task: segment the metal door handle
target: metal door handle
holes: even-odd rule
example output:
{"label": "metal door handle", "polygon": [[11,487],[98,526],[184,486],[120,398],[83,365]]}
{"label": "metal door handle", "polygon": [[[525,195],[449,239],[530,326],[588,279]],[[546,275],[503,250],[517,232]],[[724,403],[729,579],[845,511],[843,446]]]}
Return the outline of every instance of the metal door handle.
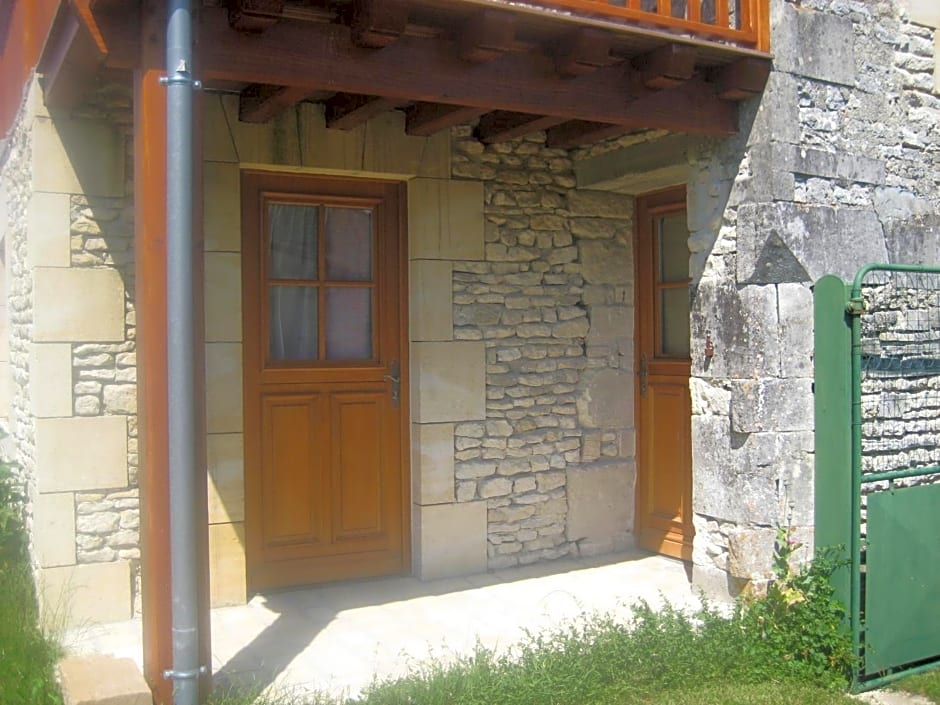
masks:
{"label": "metal door handle", "polygon": [[645,396],[648,388],[648,360],[647,356],[644,352],[640,358],[639,370],[640,392],[641,396]]}
{"label": "metal door handle", "polygon": [[388,374],[383,375],[383,379],[391,383],[391,398],[393,405],[397,407],[400,399],[400,386],[401,380],[400,369],[400,365],[397,360],[393,360],[389,365],[390,369]]}

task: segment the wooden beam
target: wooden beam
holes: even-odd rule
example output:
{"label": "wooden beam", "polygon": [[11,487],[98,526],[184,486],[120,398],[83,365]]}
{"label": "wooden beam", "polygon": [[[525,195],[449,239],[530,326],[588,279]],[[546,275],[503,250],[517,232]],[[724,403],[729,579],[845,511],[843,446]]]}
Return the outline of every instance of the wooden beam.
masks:
{"label": "wooden beam", "polygon": [[594,28],[581,28],[563,39],[556,52],[556,70],[561,76],[571,77],[587,74],[611,63],[610,52],[613,42],[613,36],[610,32]]}
{"label": "wooden beam", "polygon": [[[135,73],[134,112],[134,163],[135,243],[138,379],[138,410],[142,616],[144,676],[154,693],[155,703],[172,703],[172,683],[163,678],[163,672],[172,666],[172,651],[169,548],[169,491],[168,474],[166,320],[166,136],[165,89],[160,83],[160,42],[155,36],[144,43],[141,63],[149,67]],[[149,29],[153,29],[159,21],[147,13]]]}
{"label": "wooden beam", "polygon": [[549,148],[568,149],[618,136],[633,131],[631,127],[586,121],[574,120],[548,130],[546,143]]}
{"label": "wooden beam", "polygon": [[408,6],[404,0],[353,0],[350,23],[352,28],[352,41],[356,46],[370,48],[382,48],[395,43],[405,30],[408,20]]}
{"label": "wooden beam", "polygon": [[238,31],[253,33],[265,31],[279,21],[284,9],[285,0],[227,0],[229,22],[230,26]]}
{"label": "wooden beam", "polygon": [[516,28],[516,16],[508,12],[490,9],[485,9],[472,17],[461,33],[458,42],[458,54],[461,59],[474,63],[491,61],[511,51],[514,47]]}
{"label": "wooden beam", "polygon": [[692,78],[695,71],[695,65],[697,52],[694,46],[676,44],[668,44],[633,60],[633,64],[642,77],[644,85],[653,89],[669,88]]}
{"label": "wooden beam", "polygon": [[239,99],[239,120],[248,123],[263,123],[267,122],[286,109],[306,99],[315,100],[322,100],[330,96],[329,92],[313,91],[302,88],[253,84],[242,90]]}
{"label": "wooden beam", "polygon": [[428,136],[440,131],[472,120],[487,111],[476,107],[459,106],[431,103],[419,103],[410,107],[406,112],[406,133],[415,136]]}
{"label": "wooden beam", "polygon": [[350,130],[383,113],[403,106],[403,102],[396,100],[371,96],[353,95],[342,93],[334,96],[325,102],[325,110],[326,126],[331,129]]}
{"label": "wooden beam", "polygon": [[282,22],[261,35],[244,35],[232,32],[216,7],[203,9],[200,51],[203,80],[235,80],[395,98],[406,101],[437,102],[480,108],[482,112],[500,110],[645,127],[682,125],[680,129],[706,134],[733,134],[737,128],[736,106],[718,99],[713,86],[696,77],[687,82],[691,92],[675,104],[672,92],[629,85],[622,66],[609,66],[564,82],[555,77],[553,58],[536,53],[516,54],[471,67],[457,56],[453,40],[406,36],[379,52],[358,48],[352,43],[349,28],[334,24],[299,26]]}
{"label": "wooden beam", "polygon": [[770,73],[771,65],[770,60],[755,58],[742,58],[733,63],[723,67],[717,71],[715,79],[718,95],[722,99],[732,101],[740,101],[762,94]]}
{"label": "wooden beam", "polygon": [[543,116],[499,111],[495,111],[482,116],[476,131],[477,138],[484,143],[490,144],[508,141],[522,137],[530,133],[548,129],[565,122],[565,119],[552,116]]}
{"label": "wooden beam", "polygon": [[106,56],[75,8],[67,4],[62,4],[57,12],[38,67],[38,72],[42,74],[42,81],[45,103],[49,108],[66,110],[76,107],[90,89],[98,71],[104,62]]}

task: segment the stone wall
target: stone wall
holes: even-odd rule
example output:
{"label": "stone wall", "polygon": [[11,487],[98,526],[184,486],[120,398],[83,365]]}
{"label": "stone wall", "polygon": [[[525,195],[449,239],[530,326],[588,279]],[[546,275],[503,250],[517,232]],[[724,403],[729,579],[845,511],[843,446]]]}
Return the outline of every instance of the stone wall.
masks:
{"label": "stone wall", "polygon": [[469,127],[454,131],[453,176],[484,181],[486,238],[484,261],[453,264],[454,338],[460,340],[483,340],[486,350],[486,421],[457,424],[454,449],[457,501],[487,500],[488,568],[493,569],[572,555],[605,552],[631,545],[635,469],[632,402],[632,277],[633,200],[624,195],[576,191],[571,159],[566,151],[546,148],[543,133],[510,143],[485,146],[473,138]]}
{"label": "stone wall", "polygon": [[[10,333],[14,387],[12,418],[16,461],[30,480],[32,550],[38,568],[39,590],[46,616],[62,624],[127,618],[133,611],[138,554],[136,480],[135,424],[131,398],[136,394],[133,352],[133,260],[129,238],[133,214],[127,182],[129,99],[106,90],[90,98],[91,107],[66,115],[51,114],[41,105],[41,92],[34,82],[14,135],[13,149],[4,167],[9,196],[11,250]],[[122,255],[114,258],[108,251],[113,242]],[[113,393],[123,380],[123,396]]]}
{"label": "stone wall", "polygon": [[[901,1],[774,0],[771,4],[775,66],[762,101],[744,110],[740,137],[724,141],[698,140],[689,149],[689,212],[691,261],[695,279],[692,302],[695,565],[696,581],[717,591],[737,591],[745,581],[767,579],[776,526],[792,526],[798,538],[810,542],[813,517],[812,283],[829,272],[851,279],[859,267],[872,261],[940,262],[938,174],[940,170],[940,105],[935,82],[937,27],[912,21]],[[714,341],[714,358],[704,356],[706,337]]]}
{"label": "stone wall", "polygon": [[8,406],[3,409],[2,432],[6,437],[3,444],[3,460],[12,462],[12,469],[27,490],[26,525],[31,531],[35,524],[33,517],[37,488],[35,478],[35,431],[29,395],[30,335],[32,324],[32,279],[29,264],[28,237],[30,226],[30,206],[32,171],[32,147],[30,130],[36,86],[19,111],[12,133],[0,148],[0,194],[4,201],[0,206],[4,221],[0,224],[3,240],[6,285],[7,339],[4,344],[9,350],[8,380]]}

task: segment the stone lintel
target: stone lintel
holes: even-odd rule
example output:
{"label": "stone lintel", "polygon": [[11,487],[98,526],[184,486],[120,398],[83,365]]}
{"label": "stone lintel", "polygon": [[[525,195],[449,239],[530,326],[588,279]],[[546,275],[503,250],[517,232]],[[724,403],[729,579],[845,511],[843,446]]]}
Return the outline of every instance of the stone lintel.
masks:
{"label": "stone lintel", "polygon": [[574,167],[578,188],[586,188],[630,194],[635,194],[684,183],[688,180],[689,167],[688,160],[688,137],[684,135],[669,135],[662,138],[629,146],[578,162]]}

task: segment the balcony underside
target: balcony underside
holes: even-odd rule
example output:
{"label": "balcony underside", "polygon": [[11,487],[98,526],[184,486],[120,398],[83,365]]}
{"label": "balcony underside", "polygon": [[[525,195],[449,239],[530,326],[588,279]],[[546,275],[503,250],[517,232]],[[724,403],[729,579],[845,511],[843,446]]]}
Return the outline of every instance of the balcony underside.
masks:
{"label": "balcony underside", "polygon": [[[658,129],[697,134],[726,135],[737,131],[737,103],[762,92],[770,67],[769,55],[716,36],[693,36],[686,28],[656,25],[672,19],[653,16],[646,22],[491,0],[206,0],[198,13],[196,74],[207,88],[240,92],[240,120],[263,123],[299,101],[324,103],[329,128],[350,129],[385,111],[403,110],[409,134],[426,135],[463,123],[476,122],[479,139],[496,143],[545,129],[550,145],[567,148],[632,131]],[[163,24],[158,17],[141,16],[115,0],[78,0],[60,13],[43,60],[47,103],[65,108],[78,103],[82,90],[103,70],[126,70],[140,66],[141,35],[154,39]]]}

